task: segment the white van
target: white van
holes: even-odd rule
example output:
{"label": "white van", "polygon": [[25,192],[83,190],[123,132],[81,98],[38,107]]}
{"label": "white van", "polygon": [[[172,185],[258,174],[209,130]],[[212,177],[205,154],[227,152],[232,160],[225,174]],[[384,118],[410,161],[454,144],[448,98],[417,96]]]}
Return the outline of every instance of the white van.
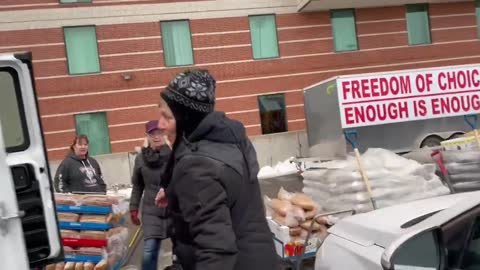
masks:
{"label": "white van", "polygon": [[9,269],[24,270],[38,268],[63,258],[63,254],[57,222],[50,174],[35,92],[31,59],[31,53],[23,54],[0,54],[0,174],[1,178],[0,197],[0,245],[1,269]]}

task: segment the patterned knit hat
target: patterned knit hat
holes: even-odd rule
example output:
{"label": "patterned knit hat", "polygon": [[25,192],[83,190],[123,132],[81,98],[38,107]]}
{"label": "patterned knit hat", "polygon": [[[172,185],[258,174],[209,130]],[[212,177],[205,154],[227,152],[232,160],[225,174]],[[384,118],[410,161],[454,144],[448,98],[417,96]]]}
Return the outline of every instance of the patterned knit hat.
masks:
{"label": "patterned knit hat", "polygon": [[190,70],[179,74],[173,79],[162,93],[162,97],[171,101],[182,105],[195,111],[206,113],[214,111],[215,99],[216,81],[207,70]]}

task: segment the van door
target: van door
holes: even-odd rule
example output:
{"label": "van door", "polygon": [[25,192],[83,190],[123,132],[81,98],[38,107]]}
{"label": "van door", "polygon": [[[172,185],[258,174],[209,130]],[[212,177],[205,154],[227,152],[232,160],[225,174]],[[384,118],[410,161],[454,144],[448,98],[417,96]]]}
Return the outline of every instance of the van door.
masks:
{"label": "van door", "polygon": [[30,54],[0,54],[0,175],[2,179],[0,187],[0,253],[2,269],[29,269],[47,264],[55,261],[63,256],[58,228],[50,174],[37,103],[33,80],[33,75]]}

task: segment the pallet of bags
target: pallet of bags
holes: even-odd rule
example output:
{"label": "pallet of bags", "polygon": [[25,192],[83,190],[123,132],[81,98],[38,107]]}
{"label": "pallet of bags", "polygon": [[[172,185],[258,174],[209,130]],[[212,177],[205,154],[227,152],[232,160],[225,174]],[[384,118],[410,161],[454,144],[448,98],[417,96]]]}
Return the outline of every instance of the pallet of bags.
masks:
{"label": "pallet of bags", "polygon": [[[480,190],[480,152],[475,137],[465,137],[445,141],[441,143],[442,149],[441,162],[445,167],[447,175],[443,175],[445,181],[446,176],[451,183],[454,192],[467,192]],[[437,171],[441,172],[440,166]]]}
{"label": "pallet of bags", "polygon": [[265,196],[265,202],[267,213],[267,218],[270,229],[274,235],[275,245],[277,253],[280,257],[286,259],[295,257],[300,255],[305,251],[306,256],[314,254],[317,250],[319,243],[327,236],[327,226],[321,222],[314,222],[311,235],[305,247],[305,242],[314,217],[323,209],[308,196],[302,193],[291,193],[281,188],[278,194],[277,198],[269,198]]}
{"label": "pallet of bags", "polygon": [[[413,160],[407,159],[385,149],[370,149],[362,155],[365,172],[369,179],[374,199],[378,207],[382,208],[406,202],[442,195],[449,194],[448,190],[437,175],[435,165],[429,164],[421,164]],[[358,213],[367,212],[373,210],[370,198],[354,157],[350,156],[345,160],[338,160],[322,163],[318,168],[306,171],[302,174],[304,181],[303,192],[322,204],[327,211],[335,211],[349,209],[354,210]]]}

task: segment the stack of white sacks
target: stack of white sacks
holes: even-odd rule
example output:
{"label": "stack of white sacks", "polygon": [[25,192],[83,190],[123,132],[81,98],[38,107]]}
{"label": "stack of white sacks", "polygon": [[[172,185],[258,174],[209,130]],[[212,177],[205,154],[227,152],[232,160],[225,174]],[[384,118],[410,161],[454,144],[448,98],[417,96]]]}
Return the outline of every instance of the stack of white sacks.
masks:
{"label": "stack of white sacks", "polygon": [[[365,172],[369,179],[373,194],[377,207],[381,208],[405,202],[431,197],[448,194],[449,190],[441,181],[435,173],[436,167],[430,164],[424,165],[412,160],[404,158],[384,149],[369,149],[362,157]],[[367,212],[373,209],[371,202],[357,165],[355,158],[350,156],[345,160],[339,160],[322,163],[316,168],[311,168],[303,173],[304,187],[303,192],[311,197],[329,211],[353,209],[359,212]]]}
{"label": "stack of white sacks", "polygon": [[462,150],[452,150],[443,152],[443,157],[450,181],[451,181],[453,190],[456,192],[466,192],[480,190],[480,151],[478,151],[478,146],[476,149]]}

